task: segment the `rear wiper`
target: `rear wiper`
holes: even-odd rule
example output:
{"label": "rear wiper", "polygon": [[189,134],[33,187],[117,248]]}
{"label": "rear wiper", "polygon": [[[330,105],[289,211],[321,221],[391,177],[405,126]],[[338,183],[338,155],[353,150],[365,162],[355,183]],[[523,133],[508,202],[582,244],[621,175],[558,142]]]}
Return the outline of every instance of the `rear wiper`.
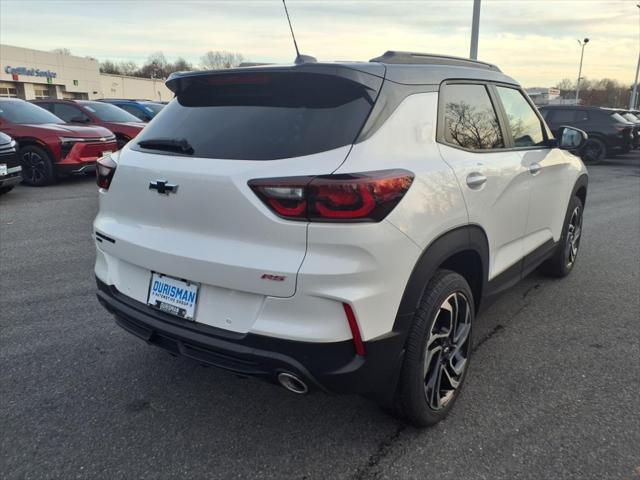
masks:
{"label": "rear wiper", "polygon": [[193,148],[186,139],[150,139],[148,140],[142,140],[138,142],[139,147],[157,150],[161,150],[191,155],[195,152]]}

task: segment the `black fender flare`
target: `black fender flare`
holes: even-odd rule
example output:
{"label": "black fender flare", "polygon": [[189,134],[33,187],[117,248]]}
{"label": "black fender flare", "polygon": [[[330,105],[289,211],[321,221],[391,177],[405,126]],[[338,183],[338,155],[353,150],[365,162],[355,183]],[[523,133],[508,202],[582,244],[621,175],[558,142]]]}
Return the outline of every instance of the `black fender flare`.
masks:
{"label": "black fender flare", "polygon": [[[451,230],[438,237],[427,246],[414,266],[404,291],[394,324],[393,330],[404,334],[408,332],[413,316],[420,302],[429,281],[433,276],[438,268],[449,258],[464,251],[473,251],[480,257],[482,269],[482,279],[481,292],[488,278],[489,256],[489,248],[487,236],[482,228],[477,225],[466,225]],[[476,303],[480,302],[481,298],[477,298]]]}
{"label": "black fender flare", "polygon": [[[392,332],[388,333],[384,337],[396,337],[394,342],[398,351],[392,355],[388,355],[388,361],[392,366],[392,374],[384,383],[385,388],[368,396],[387,406],[391,405],[395,394],[404,356],[406,340],[412,324],[415,312],[430,280],[441,265],[448,259],[454,255],[466,251],[472,251],[479,255],[482,269],[482,280],[480,288],[481,293],[488,277],[489,255],[488,239],[483,229],[477,225],[464,225],[448,231],[437,238],[427,246],[414,266],[404,291],[393,326]],[[479,297],[475,302],[480,303]]]}
{"label": "black fender flare", "polygon": [[570,198],[577,195],[580,189],[584,187],[584,198],[580,198],[583,202],[583,209],[586,203],[586,199],[588,188],[588,173],[582,173],[577,179],[574,185]]}

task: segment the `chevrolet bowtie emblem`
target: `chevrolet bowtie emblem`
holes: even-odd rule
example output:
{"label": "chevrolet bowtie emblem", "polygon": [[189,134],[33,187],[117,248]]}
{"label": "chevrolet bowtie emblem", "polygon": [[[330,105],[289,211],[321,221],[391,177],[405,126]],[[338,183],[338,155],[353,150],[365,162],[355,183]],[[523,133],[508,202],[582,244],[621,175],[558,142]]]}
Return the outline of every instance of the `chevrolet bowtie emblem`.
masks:
{"label": "chevrolet bowtie emblem", "polygon": [[154,182],[150,182],[149,187],[150,190],[156,190],[159,194],[163,194],[167,195],[170,193],[177,193],[178,185],[168,183],[166,180],[157,180]]}

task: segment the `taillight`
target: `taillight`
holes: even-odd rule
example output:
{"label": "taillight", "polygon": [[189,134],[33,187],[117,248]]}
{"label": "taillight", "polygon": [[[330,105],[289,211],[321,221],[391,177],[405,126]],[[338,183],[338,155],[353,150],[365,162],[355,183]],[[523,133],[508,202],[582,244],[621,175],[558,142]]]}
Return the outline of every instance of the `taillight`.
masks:
{"label": "taillight", "polygon": [[117,162],[112,157],[113,154],[108,154],[98,159],[96,163],[96,168],[97,184],[100,188],[107,189],[109,188],[111,182],[117,166]]}
{"label": "taillight", "polygon": [[360,173],[264,179],[255,179],[247,182],[259,198],[279,216],[291,220],[321,222],[359,222],[363,221],[378,222],[387,216],[404,196],[413,182],[414,174],[405,170],[385,170]]}

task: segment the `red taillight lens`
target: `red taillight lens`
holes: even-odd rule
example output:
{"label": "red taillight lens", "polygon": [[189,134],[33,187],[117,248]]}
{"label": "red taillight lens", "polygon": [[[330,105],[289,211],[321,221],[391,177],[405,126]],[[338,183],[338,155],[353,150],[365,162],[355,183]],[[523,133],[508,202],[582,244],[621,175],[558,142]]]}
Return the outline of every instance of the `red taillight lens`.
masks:
{"label": "red taillight lens", "polygon": [[106,156],[99,158],[96,163],[96,168],[97,184],[100,188],[107,189],[109,188],[111,182],[117,166],[117,164],[110,155],[106,155]]}
{"label": "red taillight lens", "polygon": [[362,173],[268,179],[258,179],[249,181],[249,185],[262,201],[281,217],[293,220],[324,222],[357,221],[380,221],[388,215],[403,197],[411,185],[414,177],[412,173],[404,170],[385,170]]}

